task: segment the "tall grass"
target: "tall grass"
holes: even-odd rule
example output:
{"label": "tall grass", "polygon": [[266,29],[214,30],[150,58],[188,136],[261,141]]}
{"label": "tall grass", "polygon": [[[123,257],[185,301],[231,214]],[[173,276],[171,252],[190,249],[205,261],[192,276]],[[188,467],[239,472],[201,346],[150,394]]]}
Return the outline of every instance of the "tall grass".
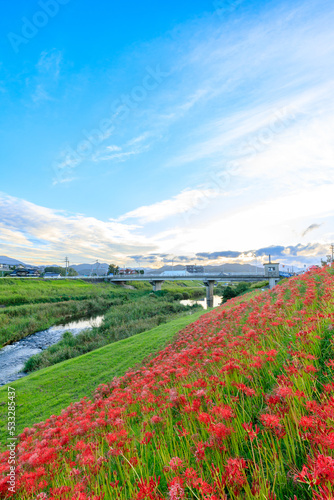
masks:
{"label": "tall grass", "polygon": [[[20,434],[16,450],[19,467],[19,480],[15,500],[34,500],[38,498],[97,500],[252,500],[332,500],[334,493],[334,339],[334,270],[324,268],[292,279],[270,291],[258,295],[248,302],[232,299],[230,308],[224,307],[212,311],[184,329],[173,342],[139,367],[135,366],[124,375],[105,382],[95,393],[94,401],[86,398]],[[0,458],[3,473],[0,477],[0,487],[5,495],[8,490],[6,475],[9,469],[7,450]]]}
{"label": "tall grass", "polygon": [[9,306],[38,303],[43,303],[58,302],[72,300],[83,300],[94,297],[103,296],[113,290],[114,292],[121,289],[118,287],[108,283],[87,283],[81,280],[70,281],[72,280],[48,281],[4,278],[6,279],[0,279],[0,305],[5,306]]}
{"label": "tall grass", "polygon": [[65,333],[59,342],[49,347],[40,353],[31,357],[25,364],[24,371],[28,372],[40,369],[78,356],[122,339],[124,339],[152,328],[168,321],[178,315],[188,313],[201,307],[202,306],[184,306],[169,297],[158,296],[152,294],[132,300],[127,296],[122,304],[113,305],[106,314],[103,322],[101,326],[83,332],[75,336],[69,332]]}
{"label": "tall grass", "polygon": [[113,304],[118,303],[123,299],[119,298],[97,297],[95,298],[76,301],[72,300],[53,304],[28,304],[16,307],[12,306],[5,309],[0,309],[0,347],[21,339],[32,333],[43,330],[59,322],[63,323],[71,319],[95,314],[103,312]]}

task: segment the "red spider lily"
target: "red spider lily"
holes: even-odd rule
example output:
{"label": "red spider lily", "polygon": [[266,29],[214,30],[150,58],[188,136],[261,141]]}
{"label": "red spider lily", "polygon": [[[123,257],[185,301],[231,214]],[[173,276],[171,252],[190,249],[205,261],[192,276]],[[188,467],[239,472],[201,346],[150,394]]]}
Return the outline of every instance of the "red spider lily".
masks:
{"label": "red spider lily", "polygon": [[183,466],[183,460],[178,457],[174,457],[170,460],[169,464],[169,468],[174,471],[175,471],[179,468]]}
{"label": "red spider lily", "polygon": [[[164,498],[174,499],[192,497],[204,500],[215,500],[241,496],[246,499],[266,493],[269,498],[280,497],[275,488],[279,484],[268,464],[280,461],[281,477],[288,476],[294,453],[287,453],[287,446],[295,447],[301,454],[309,452],[311,458],[295,478],[306,488],[311,485],[315,499],[331,498],[334,481],[332,457],[334,446],[334,384],[330,379],[333,362],[327,361],[328,375],[319,358],[322,334],[334,320],[332,311],[334,276],[332,268],[293,278],[284,284],[247,302],[230,301],[230,309],[216,309],[185,328],[174,341],[141,366],[97,389],[93,402],[86,398],[22,433],[17,445],[17,493],[14,500],[35,500],[38,494],[47,495],[48,500],[82,499],[96,500],[102,487],[111,489],[115,498]],[[8,470],[8,452],[0,454],[0,498],[9,497],[6,481]],[[260,421],[271,437],[251,423],[244,422],[245,418]],[[162,469],[166,475],[159,485],[160,493],[153,482]],[[136,491],[129,483],[131,477],[140,477]],[[281,446],[276,443],[287,433],[288,437]],[[114,481],[110,483],[109,467],[113,470]],[[246,472],[252,479],[248,487]],[[176,478],[170,478],[171,473],[178,474]],[[260,394],[268,390],[270,386],[270,394]]]}
{"label": "red spider lily", "polygon": [[299,426],[303,428],[304,430],[307,429],[313,429],[316,427],[316,423],[314,417],[302,416],[299,422]]}
{"label": "red spider lily", "polygon": [[334,459],[331,457],[320,454],[316,458],[309,457],[308,460],[307,465],[304,465],[301,472],[295,476],[295,480],[299,482],[309,484],[310,486],[321,485],[325,485],[329,482],[333,484],[334,480]]}
{"label": "red spider lily", "polygon": [[222,418],[225,420],[229,420],[235,417],[235,413],[233,409],[232,409],[230,405],[219,405],[221,406],[216,406],[211,409],[211,411],[213,414]]}
{"label": "red spider lily", "polygon": [[247,484],[247,479],[245,473],[245,471],[248,467],[245,460],[242,458],[237,457],[237,458],[227,458],[227,464],[225,468],[225,473],[223,474],[223,478],[222,483],[225,484],[232,489],[235,495],[238,495],[241,490],[243,486]]}
{"label": "red spider lily", "polygon": [[260,419],[262,423],[264,426],[269,428],[272,429],[280,426],[280,419],[277,415],[267,414],[261,414],[260,417]]}
{"label": "red spider lily", "polygon": [[185,492],[183,486],[183,479],[180,477],[176,477],[171,481],[170,481],[168,485],[168,489],[169,499],[172,500],[183,500],[185,497]]}
{"label": "red spider lily", "polygon": [[318,492],[314,491],[313,494],[313,499],[316,500],[334,500],[334,494],[332,491],[331,492],[327,486],[322,486],[324,487],[320,487]]}
{"label": "red spider lily", "polygon": [[242,423],[242,427],[246,430],[247,434],[246,433],[245,439],[249,438],[251,442],[252,441],[259,435],[260,430],[256,424],[253,430],[253,426],[252,422],[249,423]]}
{"label": "red spider lily", "polygon": [[145,433],[143,438],[140,442],[141,444],[145,444],[145,445],[149,444],[155,433],[154,431],[152,432],[149,431]]}
{"label": "red spider lily", "polygon": [[157,479],[154,475],[154,477],[150,477],[149,479],[140,479],[138,482],[138,486],[139,490],[136,497],[136,500],[156,500],[162,497],[156,492],[160,482],[160,475]]}

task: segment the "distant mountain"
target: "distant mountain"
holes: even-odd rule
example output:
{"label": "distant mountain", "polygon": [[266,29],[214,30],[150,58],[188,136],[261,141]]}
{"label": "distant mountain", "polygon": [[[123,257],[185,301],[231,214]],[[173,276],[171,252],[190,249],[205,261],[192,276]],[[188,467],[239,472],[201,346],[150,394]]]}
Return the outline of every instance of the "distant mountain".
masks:
{"label": "distant mountain", "polygon": [[[204,266],[205,273],[219,273],[223,272],[228,273],[256,273],[256,268],[254,265],[246,264],[227,264],[229,263],[217,266],[209,265]],[[80,276],[88,276],[92,274],[105,275],[108,273],[108,264],[106,263],[92,264],[74,264],[69,266],[77,271]],[[185,265],[173,265],[175,266],[166,265],[158,269],[148,268],[143,268],[146,274],[160,274],[165,271],[185,271]],[[26,267],[36,267],[6,256],[0,256],[0,264],[15,265],[22,265]],[[261,273],[260,269],[264,270],[259,265],[257,268],[259,273]],[[43,269],[47,266],[39,266],[40,269]]]}
{"label": "distant mountain", "polygon": [[[210,265],[204,266],[205,273],[219,273],[223,272],[228,273],[256,273],[256,267],[252,265],[248,264],[223,264],[225,265],[215,266]],[[108,273],[108,269],[109,265],[106,263],[102,263],[98,264],[94,263],[95,264],[87,264],[69,265],[74,269],[82,276],[88,276],[92,273],[95,273],[99,275],[104,275]],[[149,268],[143,268],[146,274],[160,274],[165,271],[185,271],[185,265],[176,265],[172,266],[166,265],[158,269]],[[258,266],[257,269],[260,274],[262,267]]]}
{"label": "distant mountain", "polygon": [[106,263],[101,263],[97,264],[96,263],[92,264],[85,264],[71,265],[70,263],[70,267],[77,271],[79,275],[84,276],[88,276],[92,273],[95,273],[99,275],[103,275],[107,274],[109,265]]}
{"label": "distant mountain", "polygon": [[[256,274],[256,268],[260,274],[263,267],[258,266],[258,267],[248,264],[227,264],[229,263],[217,266],[211,265],[204,265],[204,273],[222,273],[220,272],[228,273],[252,273]],[[146,271],[146,274],[160,274],[165,271],[183,271],[186,269],[184,265],[176,265],[172,266],[166,265],[158,269],[151,269]]]}
{"label": "distant mountain", "polygon": [[0,264],[13,265],[21,265],[29,267],[34,267],[29,265],[22,262],[18,260],[5,256],[0,256]]}

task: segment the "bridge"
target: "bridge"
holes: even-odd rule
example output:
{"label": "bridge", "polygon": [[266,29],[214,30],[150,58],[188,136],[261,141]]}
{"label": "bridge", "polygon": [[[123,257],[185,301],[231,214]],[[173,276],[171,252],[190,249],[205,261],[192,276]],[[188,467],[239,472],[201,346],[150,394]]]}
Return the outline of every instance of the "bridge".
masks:
{"label": "bridge", "polygon": [[213,297],[214,285],[218,282],[257,282],[265,280],[269,280],[269,285],[271,289],[276,285],[280,278],[279,269],[279,264],[270,262],[264,265],[264,272],[255,274],[245,273],[215,273],[207,273],[203,274],[195,273],[187,275],[155,275],[151,274],[135,275],[120,275],[108,276],[104,279],[114,283],[129,283],[137,281],[148,281],[153,287],[153,291],[160,291],[164,281],[202,281],[206,288],[206,295],[208,307],[213,307]]}
{"label": "bridge", "polygon": [[270,289],[272,289],[285,273],[280,273],[279,268],[279,263],[274,263],[270,262],[264,264],[264,270],[256,274],[252,273],[196,273],[185,275],[171,275],[171,276],[160,274],[155,275],[151,274],[119,275],[97,276],[87,277],[79,276],[71,277],[67,276],[59,278],[18,277],[17,279],[40,279],[45,280],[60,279],[73,280],[80,279],[93,282],[104,281],[108,281],[114,283],[125,283],[143,281],[148,281],[153,287],[153,291],[160,291],[163,283],[166,281],[202,281],[206,288],[206,294],[208,307],[213,307],[213,297],[214,285],[218,282],[256,282],[268,280]]}

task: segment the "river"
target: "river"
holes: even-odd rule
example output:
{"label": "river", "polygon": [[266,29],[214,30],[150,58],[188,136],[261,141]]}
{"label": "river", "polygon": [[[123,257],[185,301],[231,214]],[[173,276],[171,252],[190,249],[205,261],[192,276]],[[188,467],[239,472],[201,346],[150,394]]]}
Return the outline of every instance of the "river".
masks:
{"label": "river", "polygon": [[[10,345],[5,346],[0,352],[0,386],[8,383],[28,375],[28,373],[21,371],[25,363],[29,358],[61,340],[63,334],[68,331],[75,335],[85,330],[100,326],[104,318],[104,314],[86,319],[82,319],[64,324],[51,327],[47,329],[30,335]],[[189,305],[200,304],[205,309],[207,309],[207,300],[204,298],[195,300],[181,300],[180,303],[184,305]],[[214,295],[214,307],[221,305],[221,297]]]}
{"label": "river", "polygon": [[21,378],[28,374],[22,371],[25,363],[29,358],[61,340],[62,335],[66,332],[71,332],[74,336],[85,330],[100,326],[105,316],[101,315],[67,323],[62,325],[57,325],[30,335],[10,345],[5,346],[0,352],[0,386]]}
{"label": "river", "polygon": [[[189,305],[200,304],[205,309],[207,309],[207,301],[206,297],[202,299],[191,300],[193,299],[181,300],[180,303],[184,305]],[[217,307],[217,306],[221,305],[222,297],[220,296],[215,295],[213,296],[214,302],[213,307]]]}

